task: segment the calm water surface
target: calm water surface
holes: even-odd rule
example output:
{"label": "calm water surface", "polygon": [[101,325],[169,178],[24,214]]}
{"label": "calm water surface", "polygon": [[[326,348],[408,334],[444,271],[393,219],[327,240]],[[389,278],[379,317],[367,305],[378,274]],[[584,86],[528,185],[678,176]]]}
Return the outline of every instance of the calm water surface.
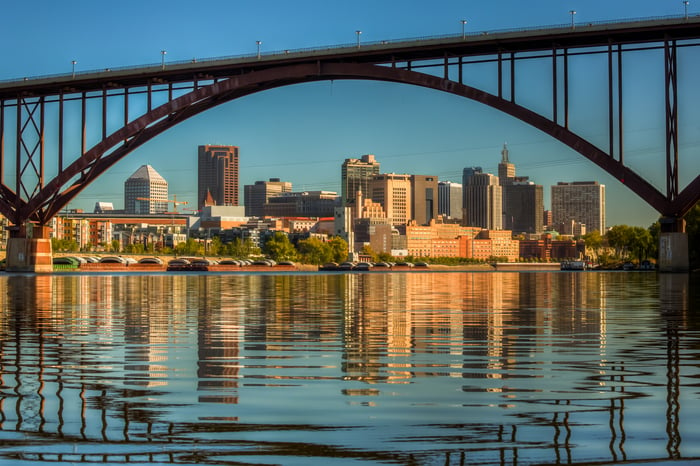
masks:
{"label": "calm water surface", "polygon": [[700,276],[647,273],[408,272],[404,273],[302,274],[0,275],[0,462],[16,464],[262,464],[319,465],[401,464],[414,465],[502,464],[556,464],[658,460],[696,461],[700,455]]}

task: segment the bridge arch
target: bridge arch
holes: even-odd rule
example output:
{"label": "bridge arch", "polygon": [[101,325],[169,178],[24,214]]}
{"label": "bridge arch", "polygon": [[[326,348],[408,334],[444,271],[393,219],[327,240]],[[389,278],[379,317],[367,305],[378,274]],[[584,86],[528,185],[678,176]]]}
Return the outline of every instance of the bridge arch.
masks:
{"label": "bridge arch", "polygon": [[449,93],[476,101],[512,116],[548,134],[582,155],[609,173],[645,200],[662,215],[668,217],[682,217],[697,201],[692,194],[700,185],[700,175],[675,199],[669,199],[636,173],[583,138],[548,118],[513,102],[473,87],[440,77],[415,71],[388,66],[356,63],[317,62],[269,68],[235,76],[201,87],[174,99],[142,115],[106,137],[67,167],[45,186],[30,200],[15,207],[15,218],[26,218],[45,224],[86,187],[115,163],[146,142],[181,122],[214,107],[241,97],[270,89],[308,82],[332,80],[370,80],[410,84]]}

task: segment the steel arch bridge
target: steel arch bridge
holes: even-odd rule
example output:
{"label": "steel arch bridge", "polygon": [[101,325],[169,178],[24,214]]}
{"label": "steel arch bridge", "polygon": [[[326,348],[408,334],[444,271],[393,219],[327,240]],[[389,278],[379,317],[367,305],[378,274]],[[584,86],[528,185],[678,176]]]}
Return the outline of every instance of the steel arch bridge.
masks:
{"label": "steel arch bridge", "polygon": [[[512,116],[552,136],[608,172],[656,209],[664,218],[679,219],[700,199],[700,174],[682,189],[679,185],[679,101],[697,107],[680,96],[679,72],[682,50],[700,50],[700,16],[693,16],[474,34],[402,41],[390,41],[228,58],[173,63],[0,82],[0,212],[8,218],[18,233],[26,224],[46,225],[63,207],[121,158],[180,122],[223,103],[264,90],[306,82],[341,79],[386,81],[421,86],[472,99]],[[655,66],[663,70],[664,84],[658,92],[663,94],[664,111],[657,115],[665,129],[665,193],[631,169],[624,161],[624,55],[650,51],[661,58]],[[608,144],[602,149],[572,130],[569,124],[571,63],[582,56],[604,56],[607,93],[598,117],[607,122]],[[516,90],[521,74],[519,65],[526,61],[534,61],[551,75],[549,111],[541,112],[522,104]],[[491,68],[496,90],[491,92],[465,83],[471,67],[485,65]]]}

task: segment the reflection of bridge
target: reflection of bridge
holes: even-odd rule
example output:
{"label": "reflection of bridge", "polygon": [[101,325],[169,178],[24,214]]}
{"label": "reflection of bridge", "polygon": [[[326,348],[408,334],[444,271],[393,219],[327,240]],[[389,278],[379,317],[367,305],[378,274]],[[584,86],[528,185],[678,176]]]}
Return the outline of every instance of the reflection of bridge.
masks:
{"label": "reflection of bridge", "polygon": [[[515,117],[543,131],[582,154],[630,188],[665,217],[664,228],[671,236],[684,231],[681,218],[700,198],[700,176],[695,177],[683,190],[679,185],[679,102],[678,70],[681,52],[700,45],[700,17],[694,17],[470,35],[451,36],[422,40],[387,42],[221,59],[64,75],[0,83],[0,211],[15,225],[8,246],[8,268],[18,270],[42,270],[51,266],[46,225],[70,200],[125,155],[176,124],[213,107],[246,95],[291,84],[334,79],[363,79],[405,83],[430,88],[473,99]],[[625,164],[623,137],[623,55],[655,52],[662,56],[657,67],[663,68],[664,84],[659,91],[666,103],[660,126],[666,126],[665,143],[666,189],[663,193]],[[608,126],[608,147],[600,148],[573,131],[569,126],[570,64],[579,57],[595,54],[606,58],[601,73],[607,77],[606,105],[597,114]],[[543,113],[523,105],[516,91],[525,61],[542,66],[551,77],[551,107]],[[466,70],[487,65],[493,70],[494,91],[489,92],[466,83]],[[675,264],[684,247],[687,264],[687,238],[672,236],[667,251],[669,264]],[[14,156],[5,157],[8,148],[14,147]]]}

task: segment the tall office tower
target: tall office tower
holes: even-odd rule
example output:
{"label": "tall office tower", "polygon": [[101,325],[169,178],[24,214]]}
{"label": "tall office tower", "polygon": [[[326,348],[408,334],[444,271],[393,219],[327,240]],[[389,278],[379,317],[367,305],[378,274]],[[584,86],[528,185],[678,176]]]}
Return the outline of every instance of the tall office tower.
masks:
{"label": "tall office tower", "polygon": [[384,209],[388,222],[393,225],[405,225],[412,219],[411,186],[410,175],[404,174],[380,174],[374,176],[370,183],[369,188],[370,194],[372,201],[380,204]]}
{"label": "tall office tower", "polygon": [[506,185],[513,181],[516,175],[515,165],[509,162],[509,152],[506,144],[505,143],[501,152],[502,156],[501,162],[498,165],[498,173],[499,181],[502,186]]}
{"label": "tall office tower", "polygon": [[438,184],[438,214],[449,218],[458,219],[462,219],[462,184],[446,181],[440,181]]}
{"label": "tall office tower", "polygon": [[198,149],[198,209],[203,209],[206,200],[210,198],[216,206],[239,206],[239,147],[233,146],[201,145]]}
{"label": "tall office tower", "polygon": [[532,233],[537,234],[542,233],[544,224],[543,219],[543,213],[544,209],[543,200],[543,186],[534,183],[529,181],[513,181],[503,186],[503,215],[505,220],[504,224],[505,230],[511,230],[515,233]]}
{"label": "tall office tower", "polygon": [[380,165],[372,154],[362,155],[361,159],[351,158],[345,159],[342,165],[341,180],[341,200],[343,207],[354,201],[357,191],[361,191],[367,197],[369,194],[369,186],[370,182],[374,176],[379,174]]}
{"label": "tall office tower", "polygon": [[132,214],[153,214],[166,212],[168,209],[168,184],[164,178],[159,174],[149,165],[143,165],[125,181],[124,190],[124,203],[125,213]]}
{"label": "tall office tower", "polygon": [[278,178],[270,178],[269,181],[257,181],[252,185],[244,185],[244,195],[245,215],[248,216],[260,217],[264,216],[264,206],[272,196],[285,192],[292,192],[292,182],[283,182]]}
{"label": "tall office tower", "polygon": [[462,182],[463,189],[462,200],[463,211],[462,215],[463,225],[468,216],[466,209],[467,209],[467,193],[466,188],[469,184],[469,180],[473,175],[478,173],[482,173],[482,167],[467,167],[463,169]]}
{"label": "tall office tower", "polygon": [[560,233],[573,234],[569,225],[576,223],[584,224],[587,232],[597,230],[603,235],[605,231],[605,185],[589,181],[587,182],[559,182],[551,187],[552,217],[552,224],[558,228],[564,227]]}
{"label": "tall office tower", "polygon": [[437,176],[423,175],[410,175],[411,185],[411,207],[413,214],[413,219],[419,225],[428,225],[430,221],[437,218],[438,212],[438,180]]}
{"label": "tall office tower", "polygon": [[467,215],[466,222],[466,226],[474,226],[492,230],[498,230],[502,229],[502,188],[499,184],[498,177],[491,174],[476,173],[469,178],[469,184],[465,187],[466,197],[466,209]]}

